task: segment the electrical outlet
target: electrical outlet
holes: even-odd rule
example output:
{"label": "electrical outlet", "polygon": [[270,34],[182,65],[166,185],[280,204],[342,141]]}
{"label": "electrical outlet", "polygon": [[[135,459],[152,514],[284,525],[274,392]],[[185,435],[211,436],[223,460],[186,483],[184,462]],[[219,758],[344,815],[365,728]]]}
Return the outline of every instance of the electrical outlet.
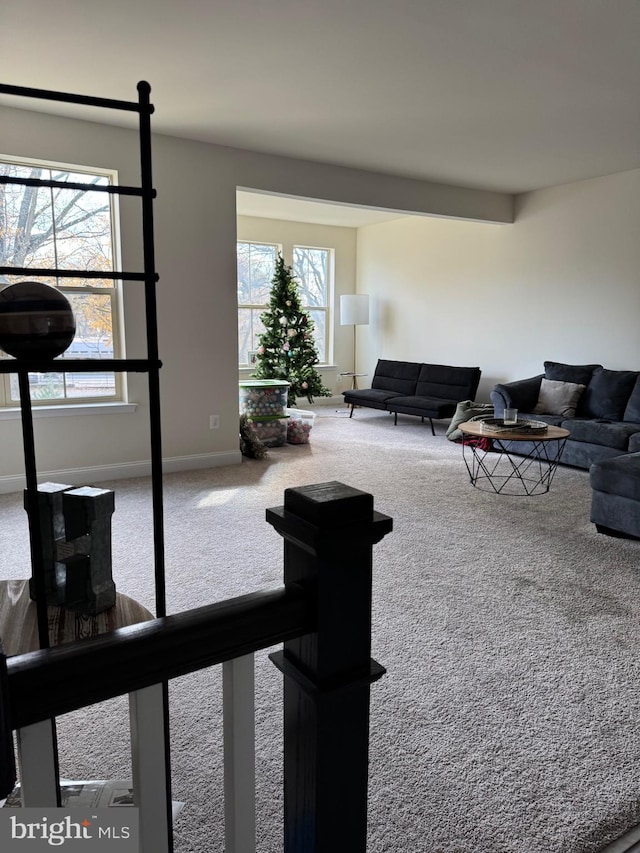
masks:
{"label": "electrical outlet", "polygon": [[215,415],[211,415],[209,421],[210,429],[218,429],[220,425],[220,416],[217,414],[213,414]]}

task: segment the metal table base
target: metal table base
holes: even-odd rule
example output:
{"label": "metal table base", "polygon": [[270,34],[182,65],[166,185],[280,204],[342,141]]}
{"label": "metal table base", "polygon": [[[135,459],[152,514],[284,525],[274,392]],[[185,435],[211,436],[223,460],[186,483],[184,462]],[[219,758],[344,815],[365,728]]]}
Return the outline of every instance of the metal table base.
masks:
{"label": "metal table base", "polygon": [[472,484],[479,489],[512,496],[530,496],[543,494],[548,492],[558,466],[567,438],[536,440],[534,436],[527,437],[533,446],[523,455],[515,455],[514,450],[521,442],[504,439],[491,436],[492,448],[487,449],[473,443],[463,443],[463,457]]}

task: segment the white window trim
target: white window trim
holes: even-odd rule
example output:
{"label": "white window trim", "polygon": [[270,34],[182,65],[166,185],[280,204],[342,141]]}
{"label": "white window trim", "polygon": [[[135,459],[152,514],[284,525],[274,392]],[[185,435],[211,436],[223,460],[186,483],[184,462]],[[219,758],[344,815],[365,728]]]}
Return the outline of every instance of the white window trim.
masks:
{"label": "white window trim", "polygon": [[[134,414],[138,407],[137,403],[116,401],[101,403],[62,403],[58,405],[43,405],[32,408],[33,419],[68,416],[125,414]],[[21,412],[19,408],[1,407],[0,412],[0,421],[9,420],[17,420],[21,418]]]}

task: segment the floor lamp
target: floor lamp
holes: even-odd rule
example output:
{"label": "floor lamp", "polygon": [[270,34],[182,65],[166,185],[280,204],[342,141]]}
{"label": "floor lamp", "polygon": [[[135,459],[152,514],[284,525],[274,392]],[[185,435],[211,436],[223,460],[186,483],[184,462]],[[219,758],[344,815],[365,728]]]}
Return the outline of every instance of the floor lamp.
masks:
{"label": "floor lamp", "polygon": [[369,325],[369,296],[365,294],[347,294],[340,297],[340,325],[353,325],[353,371],[350,373],[345,373],[340,375],[351,375],[353,379],[353,388],[357,388],[356,369],[356,327],[359,325]]}

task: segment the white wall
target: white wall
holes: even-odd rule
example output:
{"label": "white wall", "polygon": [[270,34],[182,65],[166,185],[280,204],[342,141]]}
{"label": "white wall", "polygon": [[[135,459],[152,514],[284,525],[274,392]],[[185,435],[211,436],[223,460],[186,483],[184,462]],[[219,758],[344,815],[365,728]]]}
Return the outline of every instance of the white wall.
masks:
{"label": "white wall", "polygon": [[[236,297],[236,187],[240,187],[334,201],[502,221],[512,219],[512,198],[504,194],[470,190],[221,147],[153,135],[153,173],[158,196],[155,206],[156,263],[159,274],[158,311],[163,419],[163,452],[174,468],[238,461],[238,395]],[[84,415],[36,420],[37,463],[42,477],[63,475],[68,482],[91,482],[121,474],[137,474],[149,456],[145,377],[131,377],[130,399],[139,404],[136,413],[97,417]],[[138,136],[134,131],[22,110],[0,107],[0,153],[119,170],[121,184],[139,184]],[[0,491],[20,487],[23,470],[20,421],[0,421]],[[136,285],[126,285],[125,328],[128,355],[134,357],[146,354],[141,293]],[[124,269],[141,268],[137,199],[122,202],[122,241]],[[209,414],[220,414],[220,430],[209,430]]]}
{"label": "white wall", "polygon": [[[338,375],[342,371],[352,370],[353,361],[353,327],[341,326],[339,322],[339,309],[340,295],[353,292],[355,288],[356,270],[357,228],[339,227],[258,217],[239,216],[237,222],[237,235],[239,240],[275,243],[281,244],[285,263],[292,265],[293,245],[329,248],[334,250],[334,289],[332,301],[335,308],[332,319],[333,358],[330,367],[319,368],[324,384],[336,395],[348,385],[343,384]],[[239,372],[240,378],[248,378],[251,374],[250,368]],[[304,406],[306,400],[300,399],[300,405]],[[317,402],[321,402],[327,398],[318,398]]]}
{"label": "white wall", "polygon": [[573,363],[596,362],[612,369],[640,369],[640,243],[637,232],[640,221],[640,169],[628,172],[525,194],[516,199],[516,224],[498,225],[423,217],[405,218],[358,229],[358,290],[372,295],[372,320],[358,341],[359,368],[371,375],[378,357],[481,367],[483,372],[478,398],[486,400],[494,383],[540,374],[545,358]]}

